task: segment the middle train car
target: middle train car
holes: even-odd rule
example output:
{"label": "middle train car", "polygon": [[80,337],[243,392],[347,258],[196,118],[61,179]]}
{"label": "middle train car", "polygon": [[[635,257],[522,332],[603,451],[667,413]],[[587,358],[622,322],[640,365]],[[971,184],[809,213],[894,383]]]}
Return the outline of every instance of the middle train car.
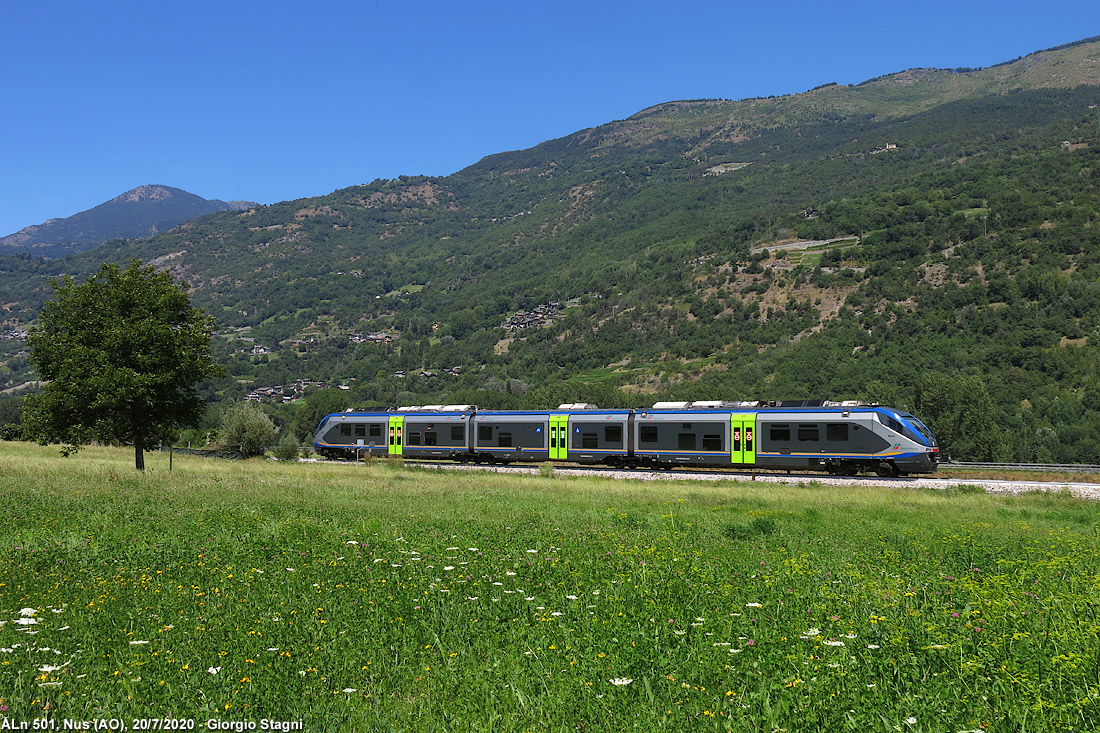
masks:
{"label": "middle train car", "polygon": [[482,411],[471,405],[443,405],[352,411],[327,415],[319,424],[314,443],[319,454],[331,456],[396,456],[481,462],[558,461],[619,466],[708,466],[713,467],[818,470],[847,475],[871,471],[884,475],[936,472],[939,448],[931,433],[915,416],[887,407],[860,402],[799,401],[795,403],[725,402],[659,403],[648,409],[600,409],[590,404],[564,404],[556,410],[518,411]]}

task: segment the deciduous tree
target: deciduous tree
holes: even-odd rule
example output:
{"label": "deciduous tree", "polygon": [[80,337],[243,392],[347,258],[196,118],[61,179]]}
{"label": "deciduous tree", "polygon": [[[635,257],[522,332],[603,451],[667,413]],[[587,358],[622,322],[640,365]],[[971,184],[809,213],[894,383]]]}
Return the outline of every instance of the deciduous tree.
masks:
{"label": "deciduous tree", "polygon": [[171,276],[134,260],[127,269],[108,263],[84,283],[76,284],[70,276],[52,282],[56,297],[46,304],[29,336],[31,360],[40,377],[48,383],[41,393],[27,398],[23,414],[26,435],[42,443],[67,442],[66,454],[93,440],[108,443],[131,443],[135,449],[135,468],[144,470],[144,450],[171,439],[179,428],[196,424],[206,406],[195,390],[197,384],[221,371],[208,352],[214,319],[190,305],[186,284],[174,282]]}

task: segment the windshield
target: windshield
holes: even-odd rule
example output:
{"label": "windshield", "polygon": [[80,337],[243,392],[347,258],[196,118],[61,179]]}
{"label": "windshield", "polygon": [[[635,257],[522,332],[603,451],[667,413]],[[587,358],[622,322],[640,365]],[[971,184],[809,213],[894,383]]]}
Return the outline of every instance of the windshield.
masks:
{"label": "windshield", "polygon": [[[931,447],[936,444],[927,428],[912,416],[907,414],[901,413],[876,412],[878,420],[888,428],[902,435],[915,442]],[[902,420],[911,421],[914,426],[920,424],[921,436],[908,424],[901,422]]]}
{"label": "windshield", "polygon": [[919,419],[912,415],[907,413],[901,413],[900,417],[912,424],[925,439],[929,446],[935,446],[936,442],[931,432]]}

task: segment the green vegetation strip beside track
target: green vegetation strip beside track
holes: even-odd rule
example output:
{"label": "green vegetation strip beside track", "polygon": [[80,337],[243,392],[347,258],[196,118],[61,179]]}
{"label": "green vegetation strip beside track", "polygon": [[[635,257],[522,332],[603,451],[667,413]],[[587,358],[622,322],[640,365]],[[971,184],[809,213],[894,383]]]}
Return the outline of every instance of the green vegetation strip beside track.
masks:
{"label": "green vegetation strip beside track", "polygon": [[1027,463],[1023,464],[1015,463],[969,462],[952,462],[942,465],[946,468],[979,469],[995,469],[1029,471],[1058,472],[1089,473],[1100,473],[1100,466],[1093,464],[1041,464]]}
{"label": "green vegetation strip beside track", "polygon": [[654,483],[442,472],[374,462],[358,468],[264,462],[212,462],[188,456],[151,455],[145,475],[131,470],[127,452],[93,447],[65,460],[50,448],[4,442],[0,447],[0,711],[11,720],[182,716],[227,721],[302,720],[305,730],[617,731],[626,730],[1035,731],[1096,729],[1100,719],[1100,545],[1097,505],[1058,495],[993,496],[961,488],[945,492],[724,482]]}

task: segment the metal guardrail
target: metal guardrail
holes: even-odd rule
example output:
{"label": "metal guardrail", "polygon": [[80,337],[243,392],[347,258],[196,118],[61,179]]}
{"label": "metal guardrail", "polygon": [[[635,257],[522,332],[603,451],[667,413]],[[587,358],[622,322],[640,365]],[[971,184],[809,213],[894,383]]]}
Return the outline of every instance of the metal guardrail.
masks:
{"label": "metal guardrail", "polygon": [[1100,473],[1100,465],[1088,464],[1022,464],[987,462],[974,462],[950,461],[939,464],[944,468],[965,468],[1033,471],[1041,471],[1087,473]]}

